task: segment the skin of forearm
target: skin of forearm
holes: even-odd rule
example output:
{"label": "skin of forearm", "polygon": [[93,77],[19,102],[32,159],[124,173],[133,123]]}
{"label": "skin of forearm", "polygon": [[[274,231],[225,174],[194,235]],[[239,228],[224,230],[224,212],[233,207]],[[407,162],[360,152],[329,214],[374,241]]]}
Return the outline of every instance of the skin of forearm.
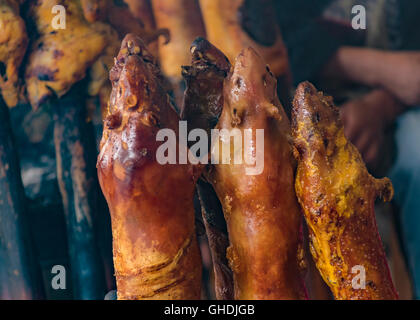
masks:
{"label": "skin of forearm", "polygon": [[323,71],[323,76],[330,78],[336,78],[342,80],[358,83],[373,87],[382,85],[383,81],[388,78],[390,65],[386,63],[389,59],[389,55],[387,52],[379,50],[367,48],[347,47],[340,47],[336,53],[325,67]]}
{"label": "skin of forearm", "polygon": [[387,123],[392,123],[398,115],[404,112],[408,107],[386,88],[392,88],[395,80],[395,53],[375,49],[350,47],[341,47],[326,66],[323,71],[323,76],[332,79],[337,79],[357,83],[376,88],[367,97],[372,103],[369,104],[377,106],[379,112],[385,113]]}

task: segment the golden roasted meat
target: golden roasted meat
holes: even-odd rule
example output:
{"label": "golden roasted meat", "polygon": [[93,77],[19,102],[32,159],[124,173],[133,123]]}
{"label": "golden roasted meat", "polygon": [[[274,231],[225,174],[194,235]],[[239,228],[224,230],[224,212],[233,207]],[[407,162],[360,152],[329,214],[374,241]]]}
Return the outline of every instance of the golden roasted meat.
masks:
{"label": "golden roasted meat", "polygon": [[[169,37],[167,29],[161,29],[157,30],[153,27],[148,24],[147,28],[145,23],[134,15],[127,6],[110,5],[107,18],[110,24],[118,31],[119,35],[123,38],[126,34],[131,33],[135,34],[139,37],[147,44],[157,39],[161,35],[165,36],[164,42],[166,43]],[[149,14],[153,14],[151,12],[145,15],[147,16]],[[157,51],[152,53],[154,54],[158,52]],[[149,51],[150,49],[149,45],[148,47]],[[145,10],[148,8],[144,8]]]}
{"label": "golden roasted meat", "polygon": [[[223,110],[216,129],[225,129],[232,133],[238,129],[246,142],[246,129],[252,129],[252,139],[245,146],[243,152],[236,143],[230,150],[230,164],[223,164],[219,156],[220,152],[225,157],[229,157],[223,151],[223,147],[231,147],[229,137],[221,136],[222,146],[212,141],[212,157],[219,160],[219,164],[215,164],[209,174],[209,178],[221,202],[228,228],[230,244],[228,251],[229,263],[234,275],[235,299],[304,299],[306,296],[300,272],[301,252],[301,217],[294,189],[294,161],[288,139],[290,128],[288,119],[276,95],[276,79],[266,66],[261,57],[251,48],[247,48],[237,57],[233,71],[226,79],[224,85],[224,103]],[[238,165],[233,161],[238,155],[245,159],[250,157],[258,160],[253,164],[249,159]],[[264,129],[262,139],[258,139],[257,129]]]}
{"label": "golden roasted meat", "polygon": [[112,89],[111,84],[109,80],[109,73],[112,67],[114,62],[114,58],[117,54],[120,46],[120,41],[117,32],[110,32],[108,39],[108,44],[102,53],[100,57],[94,62],[89,71],[89,76],[88,93],[92,98],[97,96],[100,106],[102,116],[103,114],[102,121],[107,113],[109,98]]}
{"label": "golden roasted meat", "polygon": [[0,0],[0,92],[6,104],[10,107],[16,106],[19,100],[21,88],[19,77],[19,68],[25,55],[28,43],[28,38],[24,21],[19,14],[19,6],[20,2],[16,0]]}
{"label": "golden roasted meat", "polygon": [[[203,38],[198,38],[191,44],[192,61],[190,66],[183,66],[182,74],[186,83],[186,89],[184,97],[184,103],[181,112],[181,119],[187,121],[189,131],[199,128],[205,130],[210,138],[210,130],[216,126],[223,107],[223,83],[230,70],[230,63],[225,55]],[[225,222],[219,200],[211,185],[203,179],[199,181],[197,185],[198,194],[202,209],[202,216],[212,257],[216,298],[220,300],[228,300],[233,299],[233,280],[226,256],[226,252],[229,242]]]}
{"label": "golden roasted meat", "polygon": [[110,73],[110,78],[113,88],[110,100],[109,115],[105,121],[101,150],[97,165],[100,184],[109,206],[111,214],[113,237],[114,264],[117,283],[118,299],[199,299],[201,283],[201,260],[195,232],[193,198],[196,180],[201,172],[195,172],[195,167],[188,164],[158,164],[156,152],[161,143],[157,142],[157,134],[160,128],[172,129],[178,135],[179,117],[171,105],[167,94],[161,85],[163,80],[155,60],[141,40],[130,33],[124,40],[114,66]]}
{"label": "golden roasted meat", "polygon": [[[107,37],[107,45],[101,56],[95,61],[90,70],[90,80],[88,92],[92,96],[98,96],[103,112],[106,112],[108,102],[111,90],[111,85],[108,79],[109,71],[113,64],[113,60],[117,53],[120,46],[120,41],[119,37],[123,38],[127,33],[132,33],[140,37],[146,43],[149,50],[153,55],[157,55],[157,38],[162,35],[167,39],[169,38],[168,30],[156,30],[153,24],[153,20],[150,20],[150,16],[153,18],[150,6],[146,6],[143,0],[136,1],[136,5],[132,4],[136,10],[137,17],[127,6],[116,1],[103,2],[102,0],[99,4],[97,0],[89,0],[84,2],[85,16],[91,12],[97,12],[94,8],[98,8],[100,15],[96,14],[94,21],[98,20],[107,21],[117,32],[110,32]],[[144,21],[137,16],[146,18],[146,23],[142,23]]]}
{"label": "golden roasted meat", "polygon": [[[148,44],[152,41],[157,40],[157,37],[162,34],[168,37],[166,30],[156,30],[156,29],[150,4],[148,0],[123,1],[127,3],[127,4],[122,3],[121,0],[109,0],[105,1],[101,0],[81,0],[81,2],[85,19],[89,22],[101,21],[110,23],[112,27],[116,30],[122,39],[127,33],[133,33],[140,37],[145,42]],[[148,49],[151,50],[150,45],[148,45]],[[157,51],[157,47],[153,49]]]}
{"label": "golden roasted meat", "polygon": [[154,30],[155,28],[155,23],[153,14],[151,6],[150,0],[124,0],[124,2],[128,5],[133,16],[140,20],[143,24],[145,29],[148,30]]}
{"label": "golden roasted meat", "polygon": [[186,65],[190,62],[189,49],[190,45],[197,36],[204,36],[204,29],[198,5],[195,0],[175,0],[171,1],[161,0],[152,0],[152,6],[156,22],[158,28],[163,29],[169,29],[171,41],[167,45],[160,40],[159,54],[163,73],[170,78],[174,78],[179,82],[181,79],[181,66]]}
{"label": "golden roasted meat", "polygon": [[109,3],[109,0],[80,0],[82,6],[85,19],[89,22],[92,23],[96,21],[101,21],[105,20],[108,7]]}
{"label": "golden roasted meat", "polygon": [[113,31],[111,27],[99,22],[89,23],[84,19],[82,7],[78,1],[64,0],[60,2],[66,9],[66,29],[54,29],[52,22],[60,22],[59,18],[52,20],[59,15],[52,13],[52,9],[57,3],[53,0],[37,0],[31,3],[30,13],[34,20],[39,37],[32,46],[29,58],[25,76],[29,101],[33,107],[37,107],[53,95],[60,97],[66,93],[74,83],[84,78],[86,71],[96,60],[108,44],[108,39],[112,37]]}
{"label": "golden roasted meat", "polygon": [[170,42],[168,43],[163,40],[159,41],[159,58],[163,73],[169,80],[173,87],[175,97],[179,107],[182,102],[183,93],[181,71],[181,66],[190,64],[190,53],[189,51],[190,45],[196,37],[205,36],[204,28],[198,4],[196,0],[153,0],[151,1],[157,27],[160,29],[165,29],[169,30],[170,36]]}
{"label": "golden roasted meat", "polygon": [[133,33],[142,39],[147,45],[149,52],[156,57],[158,56],[158,37],[163,36],[164,40],[162,40],[164,44],[169,43],[169,31],[166,29],[157,29],[153,19],[153,13],[150,4],[147,0],[125,1],[128,5],[122,4],[115,0],[109,6],[107,17],[107,19],[112,26],[123,39],[125,35],[129,33]]}
{"label": "golden roasted meat", "polygon": [[289,77],[289,68],[287,51],[285,47],[276,23],[271,0],[200,0],[200,4],[208,40],[225,53],[232,62],[243,48],[251,46],[257,51],[270,66],[271,70],[277,77],[284,76]]}
{"label": "golden roasted meat", "polygon": [[332,97],[327,97],[306,82],[299,85],[294,101],[293,118],[293,137],[298,166],[296,181],[296,192],[309,228],[311,251],[317,266],[326,282],[330,287],[336,299],[397,299],[398,296],[393,286],[381,240],[377,229],[374,210],[374,201],[379,196],[388,201],[392,198],[393,190],[390,180],[386,178],[377,180],[369,174],[357,149],[345,137],[338,110],[333,104]]}

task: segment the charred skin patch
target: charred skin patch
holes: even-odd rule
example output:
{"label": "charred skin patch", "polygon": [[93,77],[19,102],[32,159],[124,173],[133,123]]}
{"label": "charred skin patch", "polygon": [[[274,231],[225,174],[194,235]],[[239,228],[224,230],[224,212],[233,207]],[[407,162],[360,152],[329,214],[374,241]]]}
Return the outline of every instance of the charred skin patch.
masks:
{"label": "charred skin patch", "polygon": [[183,66],[182,73],[186,85],[186,89],[184,97],[184,103],[181,112],[181,118],[188,121],[188,125],[191,129],[198,128],[205,129],[210,135],[210,129],[213,129],[217,123],[223,107],[223,83],[230,69],[230,63],[226,56],[205,39],[199,37],[191,44],[192,61],[190,66]]}
{"label": "charred skin patch", "polygon": [[54,81],[55,79],[55,75],[57,72],[58,71],[53,71],[51,70],[47,67],[40,66],[33,69],[33,73],[36,78],[41,81]]}

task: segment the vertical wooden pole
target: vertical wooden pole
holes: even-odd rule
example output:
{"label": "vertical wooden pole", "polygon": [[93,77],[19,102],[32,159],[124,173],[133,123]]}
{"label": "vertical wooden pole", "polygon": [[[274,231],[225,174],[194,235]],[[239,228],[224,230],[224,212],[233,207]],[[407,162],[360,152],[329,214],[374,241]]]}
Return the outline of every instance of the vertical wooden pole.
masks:
{"label": "vertical wooden pole", "polygon": [[35,260],[29,227],[27,223],[24,189],[22,184],[20,168],[12,130],[10,122],[9,111],[2,99],[0,97],[0,209],[0,298],[13,299],[39,299],[43,297],[43,291],[41,287],[41,282],[37,275],[38,267]]}
{"label": "vertical wooden pole", "polygon": [[65,213],[72,280],[75,299],[103,299],[106,292],[105,284],[104,265],[101,257],[94,226],[98,208],[98,196],[99,192],[96,174],[96,150],[93,129],[87,122],[87,118],[83,91],[77,86],[54,105],[54,140],[56,152],[57,170],[57,175]]}

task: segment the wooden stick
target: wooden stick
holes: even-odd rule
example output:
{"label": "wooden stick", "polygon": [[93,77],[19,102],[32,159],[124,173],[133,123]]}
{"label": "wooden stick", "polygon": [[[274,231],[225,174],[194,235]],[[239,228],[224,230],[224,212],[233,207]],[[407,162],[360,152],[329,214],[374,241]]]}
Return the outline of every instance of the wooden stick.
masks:
{"label": "wooden stick", "polygon": [[105,286],[104,267],[102,262],[99,248],[95,236],[95,226],[99,192],[95,166],[95,156],[96,150],[92,128],[86,121],[86,111],[80,84],[58,101],[54,108],[54,140],[56,152],[57,168],[57,175],[65,213],[71,271],[75,299],[103,299],[105,294]]}
{"label": "wooden stick", "polygon": [[31,238],[27,223],[24,191],[20,174],[20,167],[13,138],[8,108],[0,97],[0,212],[0,299],[40,299],[43,295],[36,273],[37,268],[33,254]]}

